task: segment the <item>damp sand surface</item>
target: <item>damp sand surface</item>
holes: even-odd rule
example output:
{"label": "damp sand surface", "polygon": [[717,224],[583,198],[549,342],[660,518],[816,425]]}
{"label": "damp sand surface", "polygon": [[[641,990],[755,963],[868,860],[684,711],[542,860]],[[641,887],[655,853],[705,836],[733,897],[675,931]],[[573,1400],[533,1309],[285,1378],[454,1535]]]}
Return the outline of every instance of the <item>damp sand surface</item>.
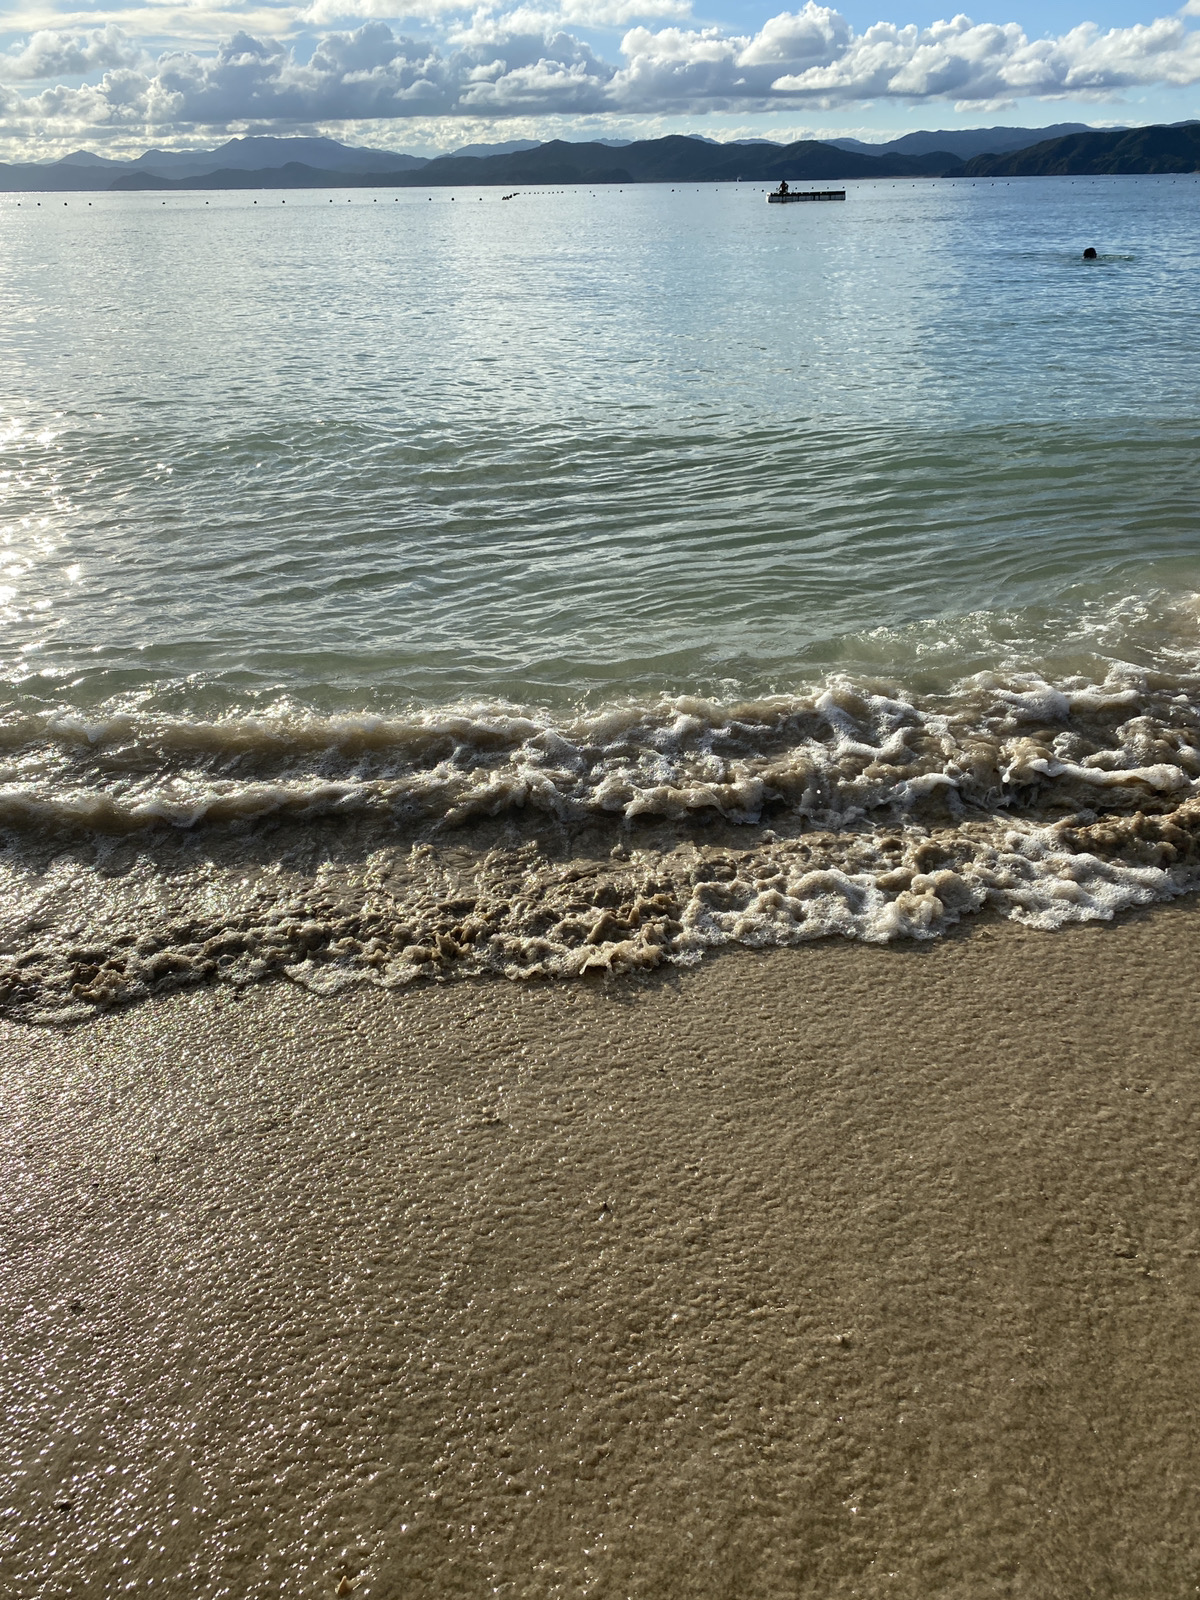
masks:
{"label": "damp sand surface", "polygon": [[695,969],[553,984],[477,981],[317,996],[284,983],[187,991],[59,1032],[0,1024],[3,1118],[3,1592],[16,1597],[334,1595],[393,1597],[960,1597],[1176,1597],[1200,1582],[1200,1275],[1197,1270],[1200,908],[1191,900],[1114,923],[1042,933],[1000,921],[920,947],[830,941],[761,953],[735,948]]}

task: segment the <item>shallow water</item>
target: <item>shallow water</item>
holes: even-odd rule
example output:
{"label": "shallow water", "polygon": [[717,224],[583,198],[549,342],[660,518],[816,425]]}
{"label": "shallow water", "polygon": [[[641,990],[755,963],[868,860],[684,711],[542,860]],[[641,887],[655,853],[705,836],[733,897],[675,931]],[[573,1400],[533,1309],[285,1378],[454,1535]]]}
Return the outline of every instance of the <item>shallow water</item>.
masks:
{"label": "shallow water", "polygon": [[[131,997],[157,982],[285,969],[307,979],[447,970],[559,971],[695,955],[730,937],[772,943],[834,931],[874,938],[934,931],[983,904],[1051,926],[1192,886],[1192,846],[1128,832],[1138,813],[1187,821],[1199,776],[1199,179],[849,184],[846,205],[768,209],[759,186],[499,193],[117,196],[0,202],[0,507],[4,766],[0,774],[12,1002],[31,1014]],[[914,859],[937,832],[963,889],[898,887],[888,836]],[[694,905],[699,854],[750,850],[726,915]],[[547,883],[515,895],[512,878],[579,869],[600,896],[546,925]],[[308,924],[323,869],[338,877],[337,905],[305,942],[278,929]],[[1020,887],[984,879],[970,827],[1019,868]],[[380,904],[377,949],[342,924]],[[467,900],[507,910],[468,938]],[[232,925],[273,952],[226,949]],[[1118,819],[1107,846],[1076,835]],[[771,851],[807,849],[806,873]],[[194,928],[177,908],[206,905]]]}

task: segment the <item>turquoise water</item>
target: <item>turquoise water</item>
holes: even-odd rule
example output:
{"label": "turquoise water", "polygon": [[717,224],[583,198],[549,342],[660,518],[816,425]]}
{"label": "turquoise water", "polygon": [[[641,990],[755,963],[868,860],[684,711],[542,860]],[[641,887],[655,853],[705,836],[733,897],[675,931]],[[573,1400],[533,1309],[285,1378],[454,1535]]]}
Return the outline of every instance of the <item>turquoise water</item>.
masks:
{"label": "turquoise water", "polygon": [[1199,588],[1200,181],[1149,179],[850,184],[846,205],[768,209],[758,187],[535,192],[378,195],[116,196],[0,207],[4,585],[0,666],[17,702],[95,707],[114,698],[208,712],[279,697],[331,711],[492,698],[558,706],[632,692],[785,692],[831,668],[950,674],[998,662],[1081,667],[1121,649],[1106,622],[1110,605]]}
{"label": "turquoise water", "polygon": [[0,920],[0,1008],[50,1018],[197,979],[404,982],[433,970],[540,975],[691,960],[719,943],[931,936],[984,905],[1046,929],[1175,895],[1200,883],[1200,178],[849,183],[846,204],[768,208],[760,186],[529,191],[106,196],[0,198]]}

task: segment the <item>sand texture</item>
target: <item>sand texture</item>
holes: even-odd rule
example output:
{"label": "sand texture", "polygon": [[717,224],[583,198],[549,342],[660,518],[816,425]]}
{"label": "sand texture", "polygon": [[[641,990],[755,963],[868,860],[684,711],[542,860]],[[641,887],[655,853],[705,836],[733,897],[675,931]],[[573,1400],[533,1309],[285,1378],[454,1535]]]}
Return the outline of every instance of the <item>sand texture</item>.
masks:
{"label": "sand texture", "polygon": [[1200,912],[1190,903],[1110,926],[1038,934],[1004,923],[918,949],[830,942],[760,954],[738,949],[693,971],[526,986],[493,979],[319,998],[284,983],[168,996],[63,1032],[2,1025],[3,1385],[0,1589],[7,1598],[332,1596],[344,1579],[375,1600],[862,1597],[1164,1600],[1200,1592],[1200,1193]]}

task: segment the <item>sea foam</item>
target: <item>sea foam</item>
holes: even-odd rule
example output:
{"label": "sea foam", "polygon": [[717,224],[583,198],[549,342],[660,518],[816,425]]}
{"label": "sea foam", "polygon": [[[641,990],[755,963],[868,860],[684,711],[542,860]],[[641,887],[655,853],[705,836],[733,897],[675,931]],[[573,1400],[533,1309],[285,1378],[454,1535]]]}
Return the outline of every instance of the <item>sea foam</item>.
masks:
{"label": "sea foam", "polygon": [[782,946],[837,934],[870,942],[931,938],[983,908],[1045,930],[1172,898],[1200,884],[1200,698],[1191,679],[1120,669],[1101,682],[987,674],[927,700],[891,685],[833,678],[807,694],[725,703],[690,696],[561,716],[498,705],[335,720],[295,714],[200,723],[135,714],[26,716],[3,727],[0,790],[5,911],[0,927],[0,1001],[10,1014],[55,1021],[195,981],[243,984],[276,973],[318,990],[362,980],[392,986],[445,976],[565,977],[693,962],[720,945]]}

